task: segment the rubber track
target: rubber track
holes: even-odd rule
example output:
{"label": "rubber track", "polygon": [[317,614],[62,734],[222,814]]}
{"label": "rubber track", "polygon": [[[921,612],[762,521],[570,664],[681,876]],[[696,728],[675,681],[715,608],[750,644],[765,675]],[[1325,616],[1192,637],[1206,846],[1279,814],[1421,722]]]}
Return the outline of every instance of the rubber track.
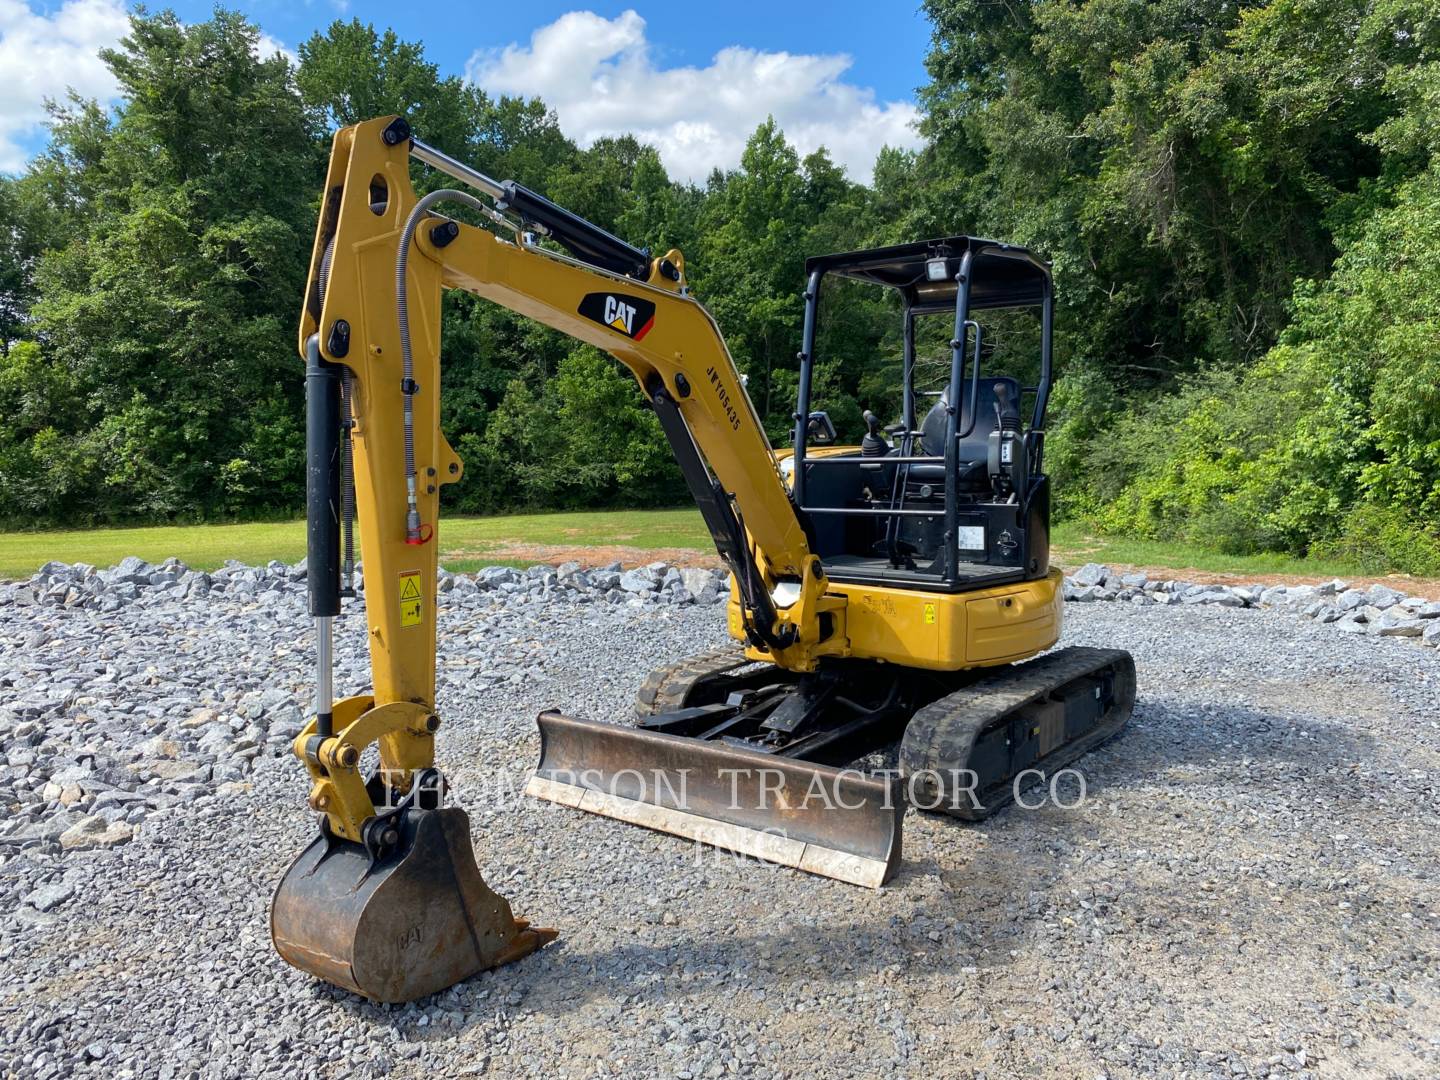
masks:
{"label": "rubber track", "polygon": [[[902,775],[933,774],[966,769],[978,736],[1013,711],[1071,681],[1112,666],[1116,672],[1112,716],[1084,736],[1031,763],[1030,768],[1052,770],[1064,767],[1115,735],[1129,719],[1135,698],[1134,662],[1129,652],[1072,646],[1022,664],[1004,668],[918,710],[911,719],[900,748],[899,763]],[[997,793],[991,786],[977,792],[985,805],[981,808],[949,808],[939,811],[969,821],[983,820],[1013,800],[1013,785],[1007,777]],[[918,781],[917,792],[928,803],[936,802],[940,793],[929,775]]]}
{"label": "rubber track", "polygon": [[635,714],[640,718],[685,708],[688,695],[701,682],[750,663],[740,646],[730,646],[696,655],[651,671],[636,693]]}

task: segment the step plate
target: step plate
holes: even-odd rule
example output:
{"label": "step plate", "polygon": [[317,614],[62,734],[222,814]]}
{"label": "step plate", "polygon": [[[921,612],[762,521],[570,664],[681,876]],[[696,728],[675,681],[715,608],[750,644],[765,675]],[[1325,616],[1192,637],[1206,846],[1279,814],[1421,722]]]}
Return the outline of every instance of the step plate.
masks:
{"label": "step plate", "polygon": [[547,711],[537,718],[542,744],[540,762],[526,789],[527,795],[855,885],[877,888],[889,878],[900,860],[904,802],[902,781],[790,759],[730,745],[574,718]]}

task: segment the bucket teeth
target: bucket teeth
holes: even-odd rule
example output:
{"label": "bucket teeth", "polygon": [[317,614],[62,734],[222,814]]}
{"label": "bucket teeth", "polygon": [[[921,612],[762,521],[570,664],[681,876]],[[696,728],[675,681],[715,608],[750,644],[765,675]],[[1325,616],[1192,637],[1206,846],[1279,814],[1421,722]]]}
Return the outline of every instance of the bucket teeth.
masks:
{"label": "bucket teeth", "polygon": [[287,962],[326,981],[380,1002],[405,1002],[436,993],[479,972],[524,957],[555,938],[557,931],[532,927],[514,916],[508,902],[489,888],[478,871],[470,838],[468,816],[461,809],[453,807],[407,813],[398,848],[376,863],[362,845],[321,836],[302,852],[284,876],[272,902],[271,925],[275,948]]}
{"label": "bucket teeth", "polygon": [[856,885],[878,887],[890,876],[900,859],[904,799],[900,780],[870,778],[854,770],[837,769],[726,744],[589,721],[549,711],[537,717],[542,741],[541,760],[525,791],[528,795]]}

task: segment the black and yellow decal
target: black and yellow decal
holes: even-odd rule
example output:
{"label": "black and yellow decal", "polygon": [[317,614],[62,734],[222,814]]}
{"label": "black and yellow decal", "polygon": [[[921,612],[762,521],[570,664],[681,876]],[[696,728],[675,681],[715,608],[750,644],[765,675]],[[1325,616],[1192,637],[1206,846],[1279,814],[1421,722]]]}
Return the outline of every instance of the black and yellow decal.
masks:
{"label": "black and yellow decal", "polygon": [[637,296],[611,293],[591,293],[584,296],[578,308],[579,314],[636,341],[642,340],[654,325],[656,305],[652,302]]}
{"label": "black and yellow decal", "polygon": [[398,593],[400,612],[400,625],[404,627],[420,625],[422,621],[423,601],[420,585],[420,571],[404,571],[399,574],[399,586]]}

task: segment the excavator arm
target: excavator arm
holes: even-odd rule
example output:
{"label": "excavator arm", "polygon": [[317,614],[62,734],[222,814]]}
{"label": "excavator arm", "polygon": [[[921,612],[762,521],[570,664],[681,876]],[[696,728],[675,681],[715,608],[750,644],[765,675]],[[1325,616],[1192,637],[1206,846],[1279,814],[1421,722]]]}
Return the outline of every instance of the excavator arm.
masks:
{"label": "excavator arm", "polygon": [[[385,118],[343,129],[336,133],[300,328],[300,346],[314,384],[334,380],[343,411],[335,446],[322,442],[310,474],[326,484],[320,503],[334,505],[337,528],[345,508],[345,472],[353,474],[375,695],[334,703],[333,737],[305,756],[319,788],[312,799],[337,833],[355,841],[372,811],[358,777],[337,784],[331,767],[378,741],[383,771],[404,789],[415,771],[433,766],[437,554],[434,540],[440,486],[460,480],[464,466],[439,429],[442,291],[458,287],[611,353],[630,370],[657,415],[720,553],[734,577],[742,630],[756,657],[795,671],[813,671],[822,655],[844,655],[843,598],[826,595],[826,581],[719,328],[686,287],[683,256],[676,250],[654,259],[517,185],[493,181],[413,139],[403,118]],[[335,615],[346,566],[329,567],[325,555],[338,547],[324,535],[309,581],[317,620]],[[492,200],[489,204],[464,191],[441,189],[418,199],[409,180],[411,155],[449,172]],[[459,205],[484,213],[509,236],[465,224],[437,211]],[[559,254],[526,239],[539,228],[576,254]],[[337,461],[338,494],[330,491],[329,460]]]}
{"label": "excavator arm", "polygon": [[[379,902],[357,902],[352,877],[375,889],[388,858],[396,880],[430,873],[409,850],[416,823],[462,811],[443,807],[440,773],[434,769],[438,489],[461,478],[464,466],[440,429],[441,301],[445,289],[464,289],[606,351],[628,367],[657,416],[734,581],[730,619],[754,657],[796,672],[814,671],[822,657],[845,654],[844,597],[832,596],[760,422],[714,320],[688,292],[681,252],[651,257],[513,182],[496,182],[413,138],[404,118],[391,117],[346,127],[335,134],[300,325],[299,346],[307,372],[308,574],[318,653],[315,716],[293,744],[311,777],[310,806],[323,815],[322,838],[301,856],[278,891],[271,919],[277,948],[296,965],[386,1001],[456,980],[450,968],[427,979],[395,977],[399,961],[358,960],[359,921],[375,917]],[[465,903],[445,932],[476,939],[467,967],[476,971],[537,948],[554,933],[529,930],[481,881],[452,821],[445,832],[455,877],[495,912],[486,946]],[[358,530],[373,692],[334,700],[333,627],[343,596],[353,595],[353,533]],[[417,198],[410,179],[413,156],[461,181],[468,190],[446,187]],[[338,892],[354,910],[322,933],[314,913],[336,909]],[[458,207],[491,222],[493,232],[443,214]],[[379,767],[369,778],[362,771],[362,754],[378,745]],[[415,935],[422,932],[398,925],[376,934]]]}

